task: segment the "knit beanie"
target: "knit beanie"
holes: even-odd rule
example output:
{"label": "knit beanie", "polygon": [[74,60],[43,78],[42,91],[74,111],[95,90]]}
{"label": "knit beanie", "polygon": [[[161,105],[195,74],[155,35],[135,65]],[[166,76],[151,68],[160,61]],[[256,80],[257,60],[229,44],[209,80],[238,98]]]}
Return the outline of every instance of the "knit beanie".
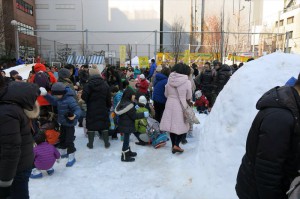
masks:
{"label": "knit beanie", "polygon": [[54,84],[53,83],[51,90],[52,95],[64,95],[66,92],[66,87],[62,82],[58,82]]}
{"label": "knit beanie", "polygon": [[141,74],[140,77],[140,79],[145,79],[145,75],[143,74]]}
{"label": "knit beanie", "polygon": [[143,95],[139,97],[138,102],[145,105],[147,104],[147,100],[145,96],[144,97]]}
{"label": "knit beanie", "polygon": [[93,64],[92,68],[89,69],[89,75],[92,76],[100,76],[101,75],[99,70],[98,70],[97,66],[94,66]]}
{"label": "knit beanie", "polygon": [[62,79],[66,78],[69,78],[71,75],[69,70],[65,68],[63,68],[59,70],[58,74],[59,78],[64,78]]}

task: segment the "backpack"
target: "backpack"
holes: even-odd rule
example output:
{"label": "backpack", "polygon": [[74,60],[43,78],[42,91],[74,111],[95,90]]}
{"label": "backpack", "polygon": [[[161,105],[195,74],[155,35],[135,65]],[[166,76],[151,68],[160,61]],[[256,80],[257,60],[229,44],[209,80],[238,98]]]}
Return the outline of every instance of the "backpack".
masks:
{"label": "backpack", "polygon": [[41,71],[37,73],[36,72],[33,83],[36,83],[39,87],[43,87],[48,91],[52,90],[51,89],[51,86],[50,77],[48,73],[47,72],[43,72]]}
{"label": "backpack", "polygon": [[153,147],[156,148],[158,148],[164,146],[168,140],[169,140],[166,132],[161,132],[159,126],[159,122],[152,118],[148,117],[147,120],[147,129],[146,131],[147,135],[148,135]]}

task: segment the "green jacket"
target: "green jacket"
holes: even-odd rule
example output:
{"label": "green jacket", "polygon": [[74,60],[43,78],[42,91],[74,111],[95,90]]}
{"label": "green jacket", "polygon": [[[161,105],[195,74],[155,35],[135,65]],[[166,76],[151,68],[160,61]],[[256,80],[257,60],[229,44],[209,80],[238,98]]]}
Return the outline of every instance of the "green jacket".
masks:
{"label": "green jacket", "polygon": [[[135,128],[137,132],[142,133],[146,133],[147,122],[147,118],[142,118],[144,119],[139,119],[135,120]],[[148,112],[149,111],[148,109],[144,107],[141,107],[137,109],[136,113]]]}

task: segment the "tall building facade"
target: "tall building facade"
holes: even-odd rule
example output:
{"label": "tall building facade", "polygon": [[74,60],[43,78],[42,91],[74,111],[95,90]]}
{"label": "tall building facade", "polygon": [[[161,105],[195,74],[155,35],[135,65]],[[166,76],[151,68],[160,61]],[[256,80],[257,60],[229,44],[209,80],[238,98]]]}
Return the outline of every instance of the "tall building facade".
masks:
{"label": "tall building facade", "polygon": [[34,35],[34,31],[36,28],[36,18],[34,6],[35,6],[35,0],[1,0],[1,12],[3,27],[2,43],[4,47],[2,53],[5,55],[11,55],[13,54],[25,57],[31,56],[35,56],[37,43],[36,36]]}

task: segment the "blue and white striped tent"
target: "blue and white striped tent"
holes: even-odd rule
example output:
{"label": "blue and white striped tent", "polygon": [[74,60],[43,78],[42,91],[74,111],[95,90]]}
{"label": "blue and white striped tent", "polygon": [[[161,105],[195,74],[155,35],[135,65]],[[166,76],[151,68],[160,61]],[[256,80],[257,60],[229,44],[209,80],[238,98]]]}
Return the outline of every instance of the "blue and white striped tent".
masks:
{"label": "blue and white striped tent", "polygon": [[67,62],[69,64],[87,64],[85,63],[92,64],[104,64],[105,61],[104,56],[95,55],[89,56],[87,60],[89,62],[86,62],[86,60],[85,56],[74,56],[70,55],[69,57],[68,55]]}

